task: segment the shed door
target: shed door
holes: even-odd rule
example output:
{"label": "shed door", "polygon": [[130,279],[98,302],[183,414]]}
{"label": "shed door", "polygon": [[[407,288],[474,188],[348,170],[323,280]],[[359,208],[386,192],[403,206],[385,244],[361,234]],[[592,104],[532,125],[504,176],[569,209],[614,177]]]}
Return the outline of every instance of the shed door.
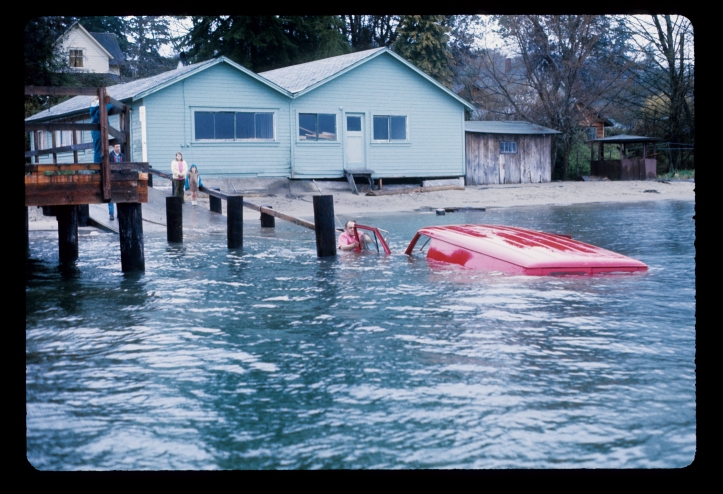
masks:
{"label": "shed door", "polygon": [[346,114],[345,123],[346,127],[345,136],[345,169],[361,169],[365,168],[364,150],[365,143],[364,134],[364,114]]}

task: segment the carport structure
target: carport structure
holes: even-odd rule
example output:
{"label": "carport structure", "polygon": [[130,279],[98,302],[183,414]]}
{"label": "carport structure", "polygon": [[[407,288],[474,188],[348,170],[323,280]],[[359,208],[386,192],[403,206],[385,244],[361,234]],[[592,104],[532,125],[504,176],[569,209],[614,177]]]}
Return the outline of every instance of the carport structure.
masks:
{"label": "carport structure", "polygon": [[[591,150],[591,175],[606,177],[611,180],[638,180],[655,179],[657,175],[656,167],[657,167],[655,143],[662,139],[651,137],[628,135],[619,135],[610,137],[590,140]],[[615,144],[620,153],[620,159],[605,159],[604,148],[605,144]],[[595,143],[597,143],[598,153],[597,159],[595,159]]]}

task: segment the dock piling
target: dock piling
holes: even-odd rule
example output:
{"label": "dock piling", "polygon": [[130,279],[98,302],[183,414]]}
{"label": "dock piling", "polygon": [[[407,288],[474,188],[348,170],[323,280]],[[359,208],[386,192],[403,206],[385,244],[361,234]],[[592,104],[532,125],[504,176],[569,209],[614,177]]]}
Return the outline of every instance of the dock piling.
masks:
{"label": "dock piling", "polygon": [[[260,216],[261,228],[275,228],[275,217],[267,213],[261,212]],[[262,205],[262,208],[273,209],[271,205]]]}
{"label": "dock piling", "polygon": [[313,197],[314,220],[315,226],[316,237],[317,257],[336,256],[336,237],[334,225],[333,195],[321,195]]}
{"label": "dock piling", "polygon": [[121,266],[123,272],[137,271],[145,271],[144,248],[144,243],[142,223],[142,207],[141,203],[116,203],[117,208],[120,240],[121,258]]}
{"label": "dock piling", "polygon": [[[210,211],[220,214],[222,214],[222,202],[221,198],[209,194],[209,205]],[[220,187],[208,187],[211,189],[220,191]]]}
{"label": "dock piling", "polygon": [[227,200],[227,222],[228,248],[241,248],[243,243],[243,196],[229,196]]}
{"label": "dock piling", "polygon": [[71,262],[78,260],[78,208],[74,205],[54,206],[58,223],[59,257],[60,263]]}
{"label": "dock piling", "polygon": [[183,197],[175,196],[167,196],[166,201],[167,238],[167,242],[183,242],[183,224],[182,213]]}

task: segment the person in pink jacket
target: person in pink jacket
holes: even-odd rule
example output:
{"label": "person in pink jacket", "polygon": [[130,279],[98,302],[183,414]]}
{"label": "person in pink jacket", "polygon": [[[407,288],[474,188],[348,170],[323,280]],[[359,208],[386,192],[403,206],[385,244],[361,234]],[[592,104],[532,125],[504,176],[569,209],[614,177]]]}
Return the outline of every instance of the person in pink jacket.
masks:
{"label": "person in pink jacket", "polygon": [[184,197],[185,192],[184,191],[186,176],[189,169],[188,164],[184,161],[181,152],[176,153],[176,159],[172,161],[171,165],[173,190],[173,196]]}

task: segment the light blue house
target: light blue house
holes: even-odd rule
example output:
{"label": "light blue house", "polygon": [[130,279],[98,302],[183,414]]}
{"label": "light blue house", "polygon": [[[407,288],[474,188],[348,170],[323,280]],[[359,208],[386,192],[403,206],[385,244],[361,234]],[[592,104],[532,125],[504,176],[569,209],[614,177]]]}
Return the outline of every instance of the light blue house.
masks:
{"label": "light blue house", "polygon": [[[128,159],[165,170],[178,151],[187,161],[196,164],[205,176],[317,178],[343,178],[345,169],[372,169],[374,178],[425,177],[461,177],[465,175],[465,109],[474,109],[470,104],[387,48],[378,48],[257,74],[223,57],[184,67],[149,78],[109,87],[109,95],[132,107],[131,127],[132,139]],[[27,121],[42,122],[86,118],[91,97],[79,96],[30,117]],[[79,161],[92,162],[92,152],[87,152]],[[72,162],[72,156],[58,156],[58,162]],[[56,136],[56,143],[68,142],[69,136]],[[39,141],[44,148],[50,140],[45,136]],[[90,142],[86,132],[82,142]]]}

